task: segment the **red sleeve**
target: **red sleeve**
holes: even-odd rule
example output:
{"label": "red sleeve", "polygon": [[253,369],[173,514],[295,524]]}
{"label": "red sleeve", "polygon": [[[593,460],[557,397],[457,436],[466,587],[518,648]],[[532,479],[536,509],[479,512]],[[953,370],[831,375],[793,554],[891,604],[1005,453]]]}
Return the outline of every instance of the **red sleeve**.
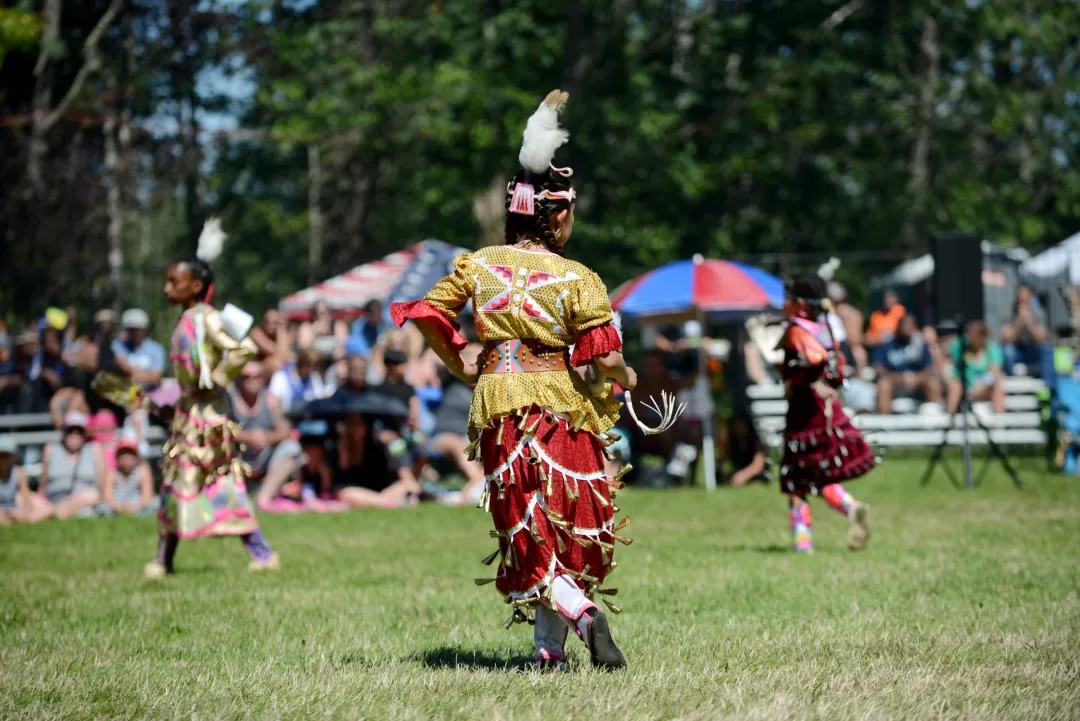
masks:
{"label": "red sleeve", "polygon": [[455,352],[459,352],[468,345],[468,341],[460,334],[460,325],[450,320],[441,312],[424,299],[415,301],[396,303],[390,305],[390,313],[392,321],[399,327],[409,320],[428,319],[435,321],[437,326],[447,343]]}
{"label": "red sleeve", "polygon": [[588,364],[596,357],[622,350],[622,342],[617,330],[612,324],[609,323],[590,329],[578,336],[570,363],[575,367],[580,367]]}

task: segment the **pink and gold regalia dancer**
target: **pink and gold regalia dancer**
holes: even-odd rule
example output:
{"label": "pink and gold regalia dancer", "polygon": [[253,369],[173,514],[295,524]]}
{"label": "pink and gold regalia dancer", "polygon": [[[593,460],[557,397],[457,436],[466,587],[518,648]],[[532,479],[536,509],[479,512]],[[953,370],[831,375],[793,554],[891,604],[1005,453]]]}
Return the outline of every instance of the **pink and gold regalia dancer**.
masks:
{"label": "pink and gold regalia dancer", "polygon": [[144,570],[145,577],[155,579],[173,573],[173,557],[181,539],[221,536],[239,536],[249,556],[251,570],[275,570],[279,564],[278,556],[269,547],[261,533],[244,483],[250,471],[239,458],[238,425],[232,417],[226,388],[258,350],[243,330],[232,330],[221,312],[210,305],[214,280],[207,262],[197,258],[176,262],[169,267],[165,289],[168,300],[184,309],[171,341],[171,358],[181,393],[164,450],[158,552]]}
{"label": "pink and gold regalia dancer", "polygon": [[[614,566],[615,542],[630,542],[621,536],[613,498],[621,482],[605,473],[605,448],[621,408],[606,377],[632,390],[637,376],[623,361],[621,337],[615,326],[606,288],[595,272],[563,255],[573,228],[576,193],[571,182],[572,170],[551,164],[555,152],[569,137],[557,121],[568,95],[554,90],[528,121],[519,157],[523,169],[508,183],[506,195],[506,244],[458,256],[453,273],[439,282],[422,300],[392,305],[391,314],[398,326],[412,319],[452,372],[475,387],[469,426],[472,452],[483,462],[487,485],[481,504],[490,511],[499,548],[483,562],[496,565],[493,575],[476,583],[492,582],[513,611],[506,624],[533,622],[537,662],[542,666],[563,666],[565,637],[570,629],[584,641],[595,666],[607,668],[624,667],[625,658],[612,639],[607,617],[594,602],[595,594],[615,594],[602,586]],[[466,343],[454,320],[470,299],[474,303],[476,330],[486,345],[475,365],[459,356]],[[613,613],[620,610],[605,599]]]}
{"label": "pink and gold regalia dancer", "polygon": [[787,389],[788,406],[784,436],[784,453],[781,468],[781,490],[789,496],[789,511],[795,551],[810,552],[813,548],[809,495],[820,495],[831,508],[846,515],[849,520],[848,546],[854,550],[863,549],[869,537],[869,507],[852,497],[843,484],[867,473],[878,463],[874,453],[843,410],[838,390],[843,384],[843,358],[832,337],[827,318],[826,284],[817,274],[808,273],[794,276],[785,283],[788,324],[781,342],[784,353],[782,373]]}

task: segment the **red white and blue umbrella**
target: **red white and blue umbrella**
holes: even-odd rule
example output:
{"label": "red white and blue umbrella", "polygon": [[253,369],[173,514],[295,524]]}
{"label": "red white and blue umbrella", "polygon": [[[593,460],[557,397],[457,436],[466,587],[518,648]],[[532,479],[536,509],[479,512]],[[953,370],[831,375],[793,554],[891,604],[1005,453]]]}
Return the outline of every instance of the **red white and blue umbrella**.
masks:
{"label": "red white and blue umbrella", "polygon": [[708,259],[697,256],[692,259],[671,262],[630,281],[616,289],[611,298],[613,308],[628,319],[643,318],[654,316],[690,316],[702,313],[711,318],[737,317],[783,307],[784,299],[784,284],[779,278],[752,266],[738,262]]}

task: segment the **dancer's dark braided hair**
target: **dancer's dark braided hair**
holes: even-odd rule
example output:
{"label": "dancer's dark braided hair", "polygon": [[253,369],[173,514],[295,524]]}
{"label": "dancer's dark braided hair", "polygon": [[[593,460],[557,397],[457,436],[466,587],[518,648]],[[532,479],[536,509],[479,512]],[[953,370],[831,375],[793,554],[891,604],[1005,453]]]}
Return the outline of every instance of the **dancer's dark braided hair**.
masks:
{"label": "dancer's dark braided hair", "polygon": [[[573,185],[570,177],[550,168],[541,175],[523,169],[508,183],[505,204],[506,213],[505,230],[505,243],[508,245],[517,243],[524,239],[531,239],[539,241],[549,250],[561,255],[563,250],[551,228],[551,219],[555,214],[571,208],[573,202],[566,198],[540,197],[545,190],[553,193],[573,191]],[[535,214],[529,215],[510,212],[511,203],[516,186],[520,183],[531,184],[535,190]]]}
{"label": "dancer's dark braided hair", "polygon": [[811,314],[816,318],[827,311],[827,283],[816,273],[805,272],[793,275],[785,281],[785,291],[790,297],[802,299],[806,303]]}
{"label": "dancer's dark braided hair", "polygon": [[174,264],[186,267],[193,279],[202,281],[202,288],[197,299],[208,302],[212,295],[214,280],[213,272],[207,262],[196,257],[178,259]]}

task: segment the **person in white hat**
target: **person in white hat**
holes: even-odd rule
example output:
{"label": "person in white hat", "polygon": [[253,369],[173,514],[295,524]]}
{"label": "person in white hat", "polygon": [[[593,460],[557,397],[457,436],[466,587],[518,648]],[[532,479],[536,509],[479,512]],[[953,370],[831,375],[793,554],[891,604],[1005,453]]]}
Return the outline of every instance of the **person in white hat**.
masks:
{"label": "person in white hat", "polygon": [[34,523],[48,518],[52,513],[43,498],[30,490],[25,474],[17,462],[17,444],[11,435],[0,435],[0,526],[16,523]]}
{"label": "person in white hat", "polygon": [[145,389],[149,390],[158,386],[163,378],[167,364],[167,355],[163,346],[147,336],[151,322],[145,310],[133,308],[124,312],[121,317],[122,336],[113,340],[112,351],[117,360],[117,364]]}

